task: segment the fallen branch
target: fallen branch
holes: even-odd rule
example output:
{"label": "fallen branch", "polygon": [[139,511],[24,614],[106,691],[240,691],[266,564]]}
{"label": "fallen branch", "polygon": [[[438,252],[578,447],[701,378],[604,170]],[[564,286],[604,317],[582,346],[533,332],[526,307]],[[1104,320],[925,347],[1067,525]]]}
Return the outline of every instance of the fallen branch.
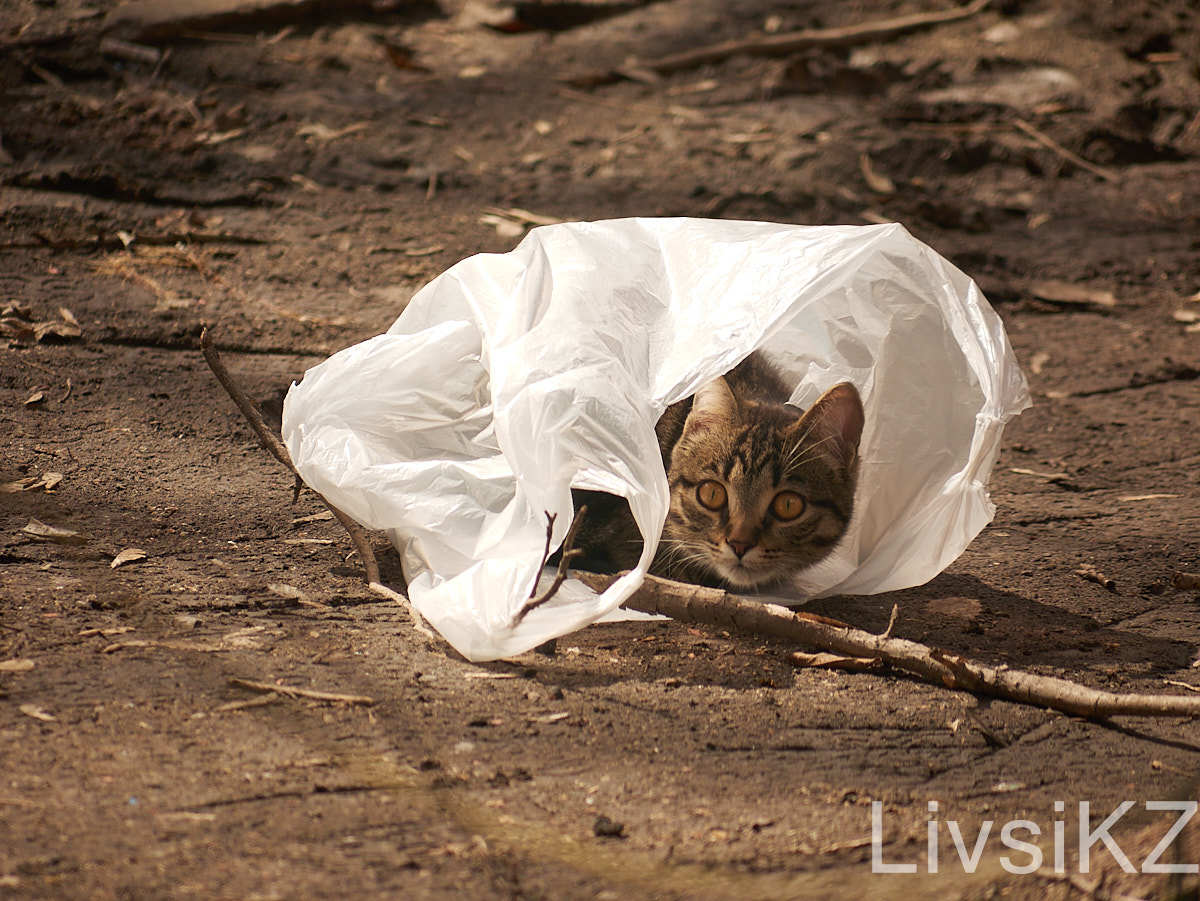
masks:
{"label": "fallen branch", "polygon": [[578,510],[564,540],[555,578],[552,583],[541,596],[536,596],[538,580],[551,554],[551,546],[553,530],[556,514],[546,513],[547,522],[545,548],[528,600],[517,613],[513,621],[513,627],[519,624],[528,613],[549,601],[558,591],[568,575],[570,561],[582,553],[580,549],[574,548],[574,542],[578,531],[587,512],[586,504]]}
{"label": "fallen branch", "polygon": [[[627,608],[684,621],[766,635],[850,657],[874,659],[936,685],[1055,710],[1095,720],[1118,715],[1149,716],[1200,716],[1200,697],[1193,696],[1114,693],[1095,689],[1067,680],[999,667],[989,667],[917,642],[866,632],[842,622],[734,595],[722,590],[681,583],[648,575],[641,589],[623,604]],[[573,575],[595,590],[604,590],[616,577],[577,572]]]}
{"label": "fallen branch", "polygon": [[[265,448],[281,463],[291,471],[299,483],[301,477],[281,439],[267,426],[260,411],[233,379],[212,343],[207,327],[201,332],[200,345],[205,359],[214,375],[242,413]],[[405,603],[416,630],[433,639],[433,634],[424,624],[423,619],[407,597],[389,588],[381,582],[379,567],[364,529],[355,521],[335,507],[318,493],[314,492],[348,533],[362,562],[368,587],[373,593]]]}
{"label": "fallen branch", "polygon": [[[271,431],[264,421],[260,411],[233,380],[212,342],[209,331],[206,326],[201,333],[200,344],[203,355],[214,375],[242,413],[263,446],[299,480],[299,475],[282,440]],[[363,563],[367,584],[380,582],[379,569],[365,532],[360,525],[332,505],[318,494],[319,498],[347,531]]]}
{"label": "fallen branch", "polygon": [[973,0],[969,5],[950,10],[915,14],[842,27],[823,29],[810,29],[722,42],[652,60],[640,60],[616,69],[597,71],[570,78],[572,84],[589,86],[611,82],[624,77],[626,71],[651,72],[662,75],[721,61],[737,54],[761,56],[785,56],[813,48],[843,48],[896,37],[908,32],[964,19],[976,15],[989,5],[990,0]]}
{"label": "fallen branch", "polygon": [[234,686],[264,693],[272,693],[294,698],[305,698],[324,701],[369,706],[375,703],[373,698],[366,696],[320,691],[253,681],[236,678],[231,678],[228,683]]}

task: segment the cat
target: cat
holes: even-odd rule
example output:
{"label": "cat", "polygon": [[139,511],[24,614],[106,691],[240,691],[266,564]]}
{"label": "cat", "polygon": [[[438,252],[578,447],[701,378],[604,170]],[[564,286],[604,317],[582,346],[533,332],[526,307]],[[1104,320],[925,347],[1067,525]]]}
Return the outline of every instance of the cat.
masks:
{"label": "cat", "polygon": [[[828,556],[844,535],[851,520],[864,415],[858,390],[849,382],[828,389],[806,413],[786,403],[792,391],[777,367],[760,352],[754,352],[729,372],[702,387],[696,394],[670,406],[659,419],[656,430],[670,489],[670,506],[651,574],[731,590],[754,590],[773,587]],[[634,567],[644,544],[625,499],[601,492],[574,490],[574,508],[588,507],[574,544],[582,553],[574,566],[601,572],[614,572]]]}

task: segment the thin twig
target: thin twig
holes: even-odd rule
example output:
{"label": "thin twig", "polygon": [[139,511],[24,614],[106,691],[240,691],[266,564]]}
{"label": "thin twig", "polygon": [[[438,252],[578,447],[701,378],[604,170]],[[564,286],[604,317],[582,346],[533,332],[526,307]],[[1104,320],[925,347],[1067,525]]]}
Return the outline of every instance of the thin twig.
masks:
{"label": "thin twig", "polygon": [[1013,120],[1013,125],[1036,141],[1059,155],[1073,164],[1109,181],[1119,181],[1119,176],[1112,171],[1092,163],[1066,148],[1025,120],[1017,118]]}
{"label": "thin twig", "polygon": [[885,630],[880,637],[886,639],[891,638],[895,626],[898,619],[899,612],[899,608],[898,604],[893,604],[889,619],[889,621]]}
{"label": "thin twig", "polygon": [[367,706],[373,705],[375,702],[373,698],[367,696],[312,690],[295,687],[258,682],[236,678],[231,678],[228,683],[234,686],[264,693],[273,693],[295,698],[299,697],[317,700]]}
{"label": "thin twig", "polygon": [[431,640],[436,640],[435,634],[426,626],[423,618],[406,595],[396,591],[378,581],[368,582],[368,589],[373,593],[391,600],[403,603],[406,607],[412,620],[414,629]]}
{"label": "thin twig", "polygon": [[[204,357],[214,375],[246,419],[264,447],[299,479],[300,475],[296,469],[284,444],[268,427],[256,405],[251,401],[233,379],[212,342],[209,330],[206,326],[201,333],[200,344]],[[365,532],[359,524],[331,504],[318,493],[316,494],[348,533],[363,564],[367,583],[380,583],[379,568]]]}
{"label": "thin twig", "polygon": [[585,74],[569,79],[572,83],[580,85],[602,84],[622,77],[623,70],[649,71],[662,75],[721,61],[737,54],[764,56],[787,56],[806,49],[848,47],[895,37],[911,31],[964,19],[976,15],[989,5],[990,0],[974,0],[968,5],[944,11],[922,13],[828,29],[810,29],[722,42],[652,60],[640,60],[629,66]]}
{"label": "thin twig", "polygon": [[[1200,716],[1200,696],[1120,694],[1095,689],[1068,680],[999,667],[991,667],[913,641],[873,634],[839,621],[745,598],[719,590],[647,576],[642,587],[623,605],[629,608],[682,620],[770,636],[845,655],[875,659],[936,685],[1055,710],[1096,720],[1118,715],[1147,716]],[[616,577],[577,572],[574,576],[597,591],[606,588]]]}
{"label": "thin twig", "polygon": [[549,601],[558,591],[568,575],[570,561],[582,553],[580,549],[574,548],[574,542],[587,511],[587,506],[580,506],[564,540],[555,578],[552,583],[541,596],[536,596],[538,579],[551,554],[551,542],[556,515],[546,512],[547,523],[545,548],[529,598],[514,618],[513,623],[514,627],[520,623],[528,613]]}

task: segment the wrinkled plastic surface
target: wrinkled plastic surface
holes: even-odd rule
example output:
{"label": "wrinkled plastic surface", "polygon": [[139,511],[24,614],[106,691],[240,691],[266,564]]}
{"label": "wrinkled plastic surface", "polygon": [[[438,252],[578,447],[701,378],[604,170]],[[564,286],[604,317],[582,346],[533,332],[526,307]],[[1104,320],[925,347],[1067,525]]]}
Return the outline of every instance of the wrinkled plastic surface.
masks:
{"label": "wrinkled plastic surface", "polygon": [[[898,225],[815,227],[698,219],[630,219],[538,227],[507,255],[483,254],[461,261],[420,290],[387,333],[347,349],[311,369],[285,400],[283,437],[305,482],[368,528],[388,530],[400,550],[413,604],[465,657],[482,660],[512,655],[609,615],[639,585],[654,554],[668,507],[668,489],[653,429],[661,412],[761,347],[797,379],[792,402],[807,408],[826,388],[847,379],[859,387],[866,413],[855,515],[849,532],[832,556],[776,594],[785,598],[882,592],[925,583],[953,561],[994,515],[985,489],[1005,422],[1029,404],[1026,386],[999,319],[970,279]],[[556,514],[553,543],[559,546],[572,519],[571,486],[603,490],[627,497],[646,542],[639,567],[598,596],[573,579],[549,602],[513,625],[540,573],[548,512]]]}

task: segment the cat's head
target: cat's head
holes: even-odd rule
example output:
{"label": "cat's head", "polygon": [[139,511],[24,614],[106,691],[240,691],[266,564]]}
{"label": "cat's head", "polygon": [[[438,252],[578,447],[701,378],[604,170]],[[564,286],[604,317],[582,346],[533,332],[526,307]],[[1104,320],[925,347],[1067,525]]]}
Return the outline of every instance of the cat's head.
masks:
{"label": "cat's head", "polygon": [[672,505],[664,528],[662,557],[668,572],[742,589],[772,585],[826,557],[843,536],[851,519],[857,472],[858,447],[864,420],[860,395],[851,383],[842,383],[828,390],[805,414],[790,406],[738,398],[722,377],[697,391],[681,436],[672,450],[668,474]]}

